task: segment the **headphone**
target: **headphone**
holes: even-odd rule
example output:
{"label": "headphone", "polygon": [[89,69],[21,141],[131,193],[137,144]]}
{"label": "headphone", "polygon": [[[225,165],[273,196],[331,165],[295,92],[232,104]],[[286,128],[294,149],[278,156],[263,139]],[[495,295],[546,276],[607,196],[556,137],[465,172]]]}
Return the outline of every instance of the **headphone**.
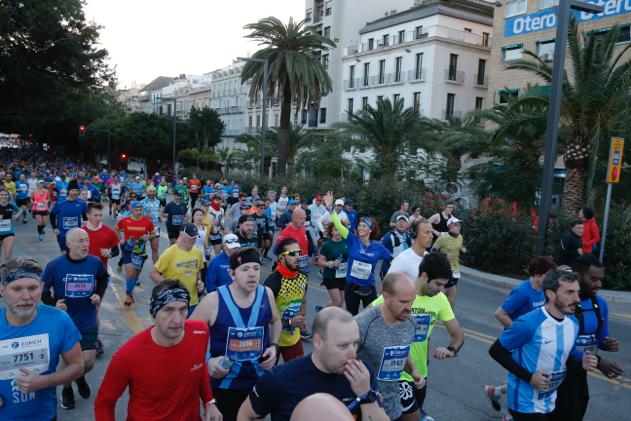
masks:
{"label": "headphone", "polygon": [[418,218],[413,221],[413,222],[411,226],[410,235],[412,240],[416,239],[418,227],[423,223],[427,223],[428,221],[424,218]]}

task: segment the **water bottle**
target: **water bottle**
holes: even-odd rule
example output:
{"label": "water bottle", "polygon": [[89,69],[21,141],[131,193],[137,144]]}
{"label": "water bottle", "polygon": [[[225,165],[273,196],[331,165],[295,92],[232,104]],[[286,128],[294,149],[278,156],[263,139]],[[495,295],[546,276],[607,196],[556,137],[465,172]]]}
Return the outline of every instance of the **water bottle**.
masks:
{"label": "water bottle", "polygon": [[233,361],[229,358],[225,356],[219,360],[219,364],[222,368],[226,370],[230,370],[233,364]]}

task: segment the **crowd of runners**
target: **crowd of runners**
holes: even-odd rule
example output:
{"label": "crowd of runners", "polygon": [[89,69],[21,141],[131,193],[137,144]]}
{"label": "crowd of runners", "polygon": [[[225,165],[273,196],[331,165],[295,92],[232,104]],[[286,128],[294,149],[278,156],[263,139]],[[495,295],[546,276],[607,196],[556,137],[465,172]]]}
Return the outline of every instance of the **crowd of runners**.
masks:
{"label": "crowd of runners", "polygon": [[[95,420],[115,420],[115,404],[127,388],[129,393],[128,420],[254,420],[270,415],[272,420],[434,420],[424,409],[424,401],[431,398],[428,361],[465,357],[463,330],[455,315],[461,253],[465,253],[461,220],[456,217],[453,204],[445,201],[444,209],[426,219],[406,202],[394,206],[388,231],[381,237],[377,220],[354,209],[352,197],[337,197],[330,190],[311,197],[290,193],[285,186],[278,192],[242,191],[237,181],[185,178],[169,181],[158,173],[151,177],[102,170],[98,172],[65,162],[18,161],[15,157],[0,170],[0,246],[4,253],[0,289],[5,304],[0,313],[0,420],[55,420],[57,412],[56,386],[61,386],[61,408],[72,411],[77,405],[75,391],[86,400],[98,385],[94,408]],[[597,351],[618,351],[619,343],[609,335],[607,304],[598,293],[606,270],[600,261],[588,252],[559,268],[550,257],[534,257],[529,267],[530,278],[515,288],[494,314],[505,329],[488,353],[508,371],[506,385],[479,387],[505,420],[583,420],[589,399],[586,372],[598,369],[611,379],[622,374],[622,368]],[[99,309],[114,270],[125,280],[125,307],[138,306],[133,295],[144,267],[153,284],[149,310],[155,325],[127,340],[114,354],[102,382],[88,379],[102,346],[99,340]],[[35,224],[40,242],[53,234],[61,254],[45,265],[27,256],[12,257],[15,223]],[[325,285],[331,300],[324,306],[309,305],[309,281]],[[435,324],[444,324],[450,341],[429,346]],[[261,280],[261,267],[271,265],[271,274]],[[312,342],[313,352],[305,356],[304,341]],[[160,242],[170,245],[160,254]]]}

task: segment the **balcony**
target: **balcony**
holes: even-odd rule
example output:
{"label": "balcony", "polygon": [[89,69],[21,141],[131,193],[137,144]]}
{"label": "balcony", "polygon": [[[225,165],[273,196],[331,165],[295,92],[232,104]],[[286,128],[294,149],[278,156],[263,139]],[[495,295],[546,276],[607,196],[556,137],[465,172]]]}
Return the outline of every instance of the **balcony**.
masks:
{"label": "balcony", "polygon": [[313,20],[314,24],[316,24],[322,21],[324,14],[324,10],[322,9],[317,9],[314,14]]}
{"label": "balcony", "polygon": [[450,118],[462,118],[464,112],[460,111],[448,110],[443,110],[441,114],[442,118],[442,120],[447,120]]}
{"label": "balcony", "polygon": [[352,90],[356,89],[359,86],[362,81],[359,77],[354,79],[348,79],[343,81],[343,85],[345,90]]}
{"label": "balcony", "polygon": [[480,74],[475,74],[473,79],[473,83],[475,87],[484,88],[488,88],[488,75]]}
{"label": "balcony", "polygon": [[[348,113],[348,112],[344,112],[340,114],[340,117],[339,122],[347,122],[351,121],[351,114]],[[357,112],[356,112],[352,114],[357,114]]]}
{"label": "balcony", "polygon": [[426,68],[419,68],[421,69],[408,70],[408,81],[413,82],[425,82],[426,80]]}
{"label": "balcony", "polygon": [[236,114],[245,113],[247,107],[243,106],[229,106],[227,107],[216,107],[214,108],[217,113],[221,115],[232,114]]}
{"label": "balcony", "polygon": [[241,128],[241,129],[225,129],[222,135],[226,137],[235,137],[243,134],[246,132],[245,128]]}
{"label": "balcony", "polygon": [[455,68],[449,68],[444,70],[444,81],[449,83],[460,84],[464,84],[465,75],[463,71],[459,71],[454,69]]}

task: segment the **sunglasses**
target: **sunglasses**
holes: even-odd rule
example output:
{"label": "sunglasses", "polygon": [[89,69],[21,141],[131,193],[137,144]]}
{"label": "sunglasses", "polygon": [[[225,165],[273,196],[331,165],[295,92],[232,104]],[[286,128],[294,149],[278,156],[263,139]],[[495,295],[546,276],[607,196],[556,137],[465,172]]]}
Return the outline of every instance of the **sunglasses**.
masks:
{"label": "sunglasses", "polygon": [[288,255],[294,257],[298,257],[302,255],[302,251],[299,249],[295,249],[293,250],[288,250],[284,252],[283,252],[279,255]]}
{"label": "sunglasses", "polygon": [[265,207],[264,205],[260,205],[258,206],[257,207],[257,208],[262,209],[266,208]]}
{"label": "sunglasses", "polygon": [[224,241],[224,244],[233,244],[238,243],[238,240],[228,240]]}

